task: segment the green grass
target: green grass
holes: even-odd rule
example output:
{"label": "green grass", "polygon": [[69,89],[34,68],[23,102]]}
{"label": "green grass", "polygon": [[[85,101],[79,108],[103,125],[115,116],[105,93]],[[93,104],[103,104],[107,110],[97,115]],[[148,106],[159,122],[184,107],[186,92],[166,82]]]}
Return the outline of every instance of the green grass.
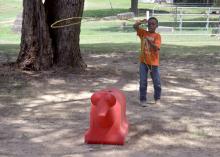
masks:
{"label": "green grass", "polygon": [[11,20],[15,19],[16,15],[20,12],[21,12],[22,4],[22,0],[10,0],[4,1],[6,0],[0,0],[0,22],[2,21]]}
{"label": "green grass", "polygon": [[[91,10],[106,9],[110,9],[111,7],[110,2],[109,4],[109,0],[86,0],[85,3],[85,5],[84,9],[87,10]],[[130,0],[110,0],[113,9],[123,8],[128,9],[130,6]]]}
{"label": "green grass", "polygon": [[121,1],[115,0],[111,0],[109,3],[109,0],[86,0],[85,3],[83,16],[86,17],[101,17],[117,15],[118,13],[127,12],[129,11],[130,5],[130,1],[128,0],[119,0]]}
{"label": "green grass", "polygon": [[20,34],[14,33],[12,30],[12,26],[9,26],[5,24],[3,26],[3,23],[0,27],[0,43],[19,43],[20,41]]}
{"label": "green grass", "polygon": [[0,54],[4,54],[4,53],[8,55],[12,56],[16,55],[19,50],[19,48],[20,48],[18,44],[0,44]]}
{"label": "green grass", "polygon": [[0,43],[19,43],[20,41],[20,35],[16,34],[17,33],[12,32],[11,28],[12,28],[13,21],[15,20],[18,13],[22,12],[22,1],[20,0],[10,0],[4,1],[6,0],[0,0]]}

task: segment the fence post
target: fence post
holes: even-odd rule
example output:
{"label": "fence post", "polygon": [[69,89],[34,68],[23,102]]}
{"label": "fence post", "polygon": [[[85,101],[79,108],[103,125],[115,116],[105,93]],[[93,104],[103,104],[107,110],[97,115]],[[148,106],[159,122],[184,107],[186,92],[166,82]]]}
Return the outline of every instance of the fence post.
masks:
{"label": "fence post", "polygon": [[173,10],[174,18],[174,23],[175,21],[174,26],[176,28],[178,24],[178,19],[177,6],[175,6]]}
{"label": "fence post", "polygon": [[155,7],[156,7],[155,5],[152,11],[152,16],[154,16],[155,11]]}
{"label": "fence post", "polygon": [[183,20],[182,22],[183,18],[182,20],[183,15],[182,17],[183,11],[181,7],[180,9],[180,12],[179,17],[180,17],[179,21],[180,19],[179,23],[180,21],[179,26],[179,30],[182,31],[182,26]]}
{"label": "fence post", "polygon": [[149,11],[146,11],[146,20],[148,20],[150,16]]}
{"label": "fence post", "polygon": [[209,8],[208,10],[206,23],[206,30],[208,30],[209,26],[209,20],[211,9]]}

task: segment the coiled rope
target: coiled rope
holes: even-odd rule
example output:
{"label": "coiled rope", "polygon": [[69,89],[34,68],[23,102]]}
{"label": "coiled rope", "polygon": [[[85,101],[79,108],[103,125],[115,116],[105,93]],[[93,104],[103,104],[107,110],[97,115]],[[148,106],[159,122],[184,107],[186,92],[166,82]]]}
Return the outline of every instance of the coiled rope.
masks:
{"label": "coiled rope", "polygon": [[52,25],[51,23],[51,28],[55,29],[58,28],[62,28],[72,26],[81,24],[83,22],[96,21],[101,19],[101,18],[85,17],[69,17],[71,18],[66,18],[59,20],[55,21]]}

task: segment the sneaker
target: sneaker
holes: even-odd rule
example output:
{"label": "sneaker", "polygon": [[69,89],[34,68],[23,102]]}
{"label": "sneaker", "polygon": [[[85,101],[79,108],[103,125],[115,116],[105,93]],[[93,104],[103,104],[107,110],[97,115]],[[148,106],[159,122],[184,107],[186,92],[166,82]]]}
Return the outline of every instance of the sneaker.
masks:
{"label": "sneaker", "polygon": [[145,101],[140,101],[140,105],[143,107],[147,107],[147,102]]}
{"label": "sneaker", "polygon": [[160,99],[156,100],[155,101],[155,105],[160,105],[161,103],[160,104]]}

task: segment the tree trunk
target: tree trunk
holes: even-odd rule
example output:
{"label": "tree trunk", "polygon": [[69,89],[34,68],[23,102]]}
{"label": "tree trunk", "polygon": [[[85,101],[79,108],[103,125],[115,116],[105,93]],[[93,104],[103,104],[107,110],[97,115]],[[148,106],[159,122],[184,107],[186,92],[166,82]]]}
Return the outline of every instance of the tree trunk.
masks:
{"label": "tree trunk", "polygon": [[215,0],[215,5],[216,7],[220,7],[220,0]]}
{"label": "tree trunk", "polygon": [[53,62],[53,56],[52,43],[49,35],[49,31],[48,26],[46,23],[46,18],[44,8],[42,2],[42,0],[23,0],[23,13],[22,32],[21,39],[20,52],[17,59],[17,64],[18,64],[20,68],[27,70],[36,70],[47,69],[52,66]]}
{"label": "tree trunk", "polygon": [[131,11],[136,15],[134,16],[138,16],[138,0],[131,0]]}
{"label": "tree trunk", "polygon": [[23,69],[28,70],[36,70],[47,69],[54,65],[61,67],[72,67],[76,69],[83,70],[87,67],[83,60],[81,55],[79,41],[80,29],[81,25],[79,24],[72,26],[56,29],[51,29],[50,26],[53,23],[58,20],[71,17],[82,17],[83,10],[84,4],[84,0],[45,0],[45,3],[43,5],[42,0],[23,0],[23,18],[22,29],[21,46],[19,55],[17,61],[18,65]]}
{"label": "tree trunk", "polygon": [[[52,40],[52,44],[54,48],[54,61],[58,66],[65,67],[70,67],[70,66],[77,69],[85,69],[86,65],[83,60],[81,55],[79,41],[80,43],[79,35],[80,37],[80,30],[81,24],[77,24],[72,26],[55,29],[50,29],[50,33]],[[84,4],[84,0],[46,0],[45,2],[45,6],[47,17],[47,21],[49,25],[50,25],[56,21],[61,19],[73,17],[82,17]]]}

